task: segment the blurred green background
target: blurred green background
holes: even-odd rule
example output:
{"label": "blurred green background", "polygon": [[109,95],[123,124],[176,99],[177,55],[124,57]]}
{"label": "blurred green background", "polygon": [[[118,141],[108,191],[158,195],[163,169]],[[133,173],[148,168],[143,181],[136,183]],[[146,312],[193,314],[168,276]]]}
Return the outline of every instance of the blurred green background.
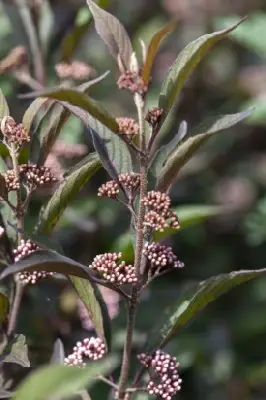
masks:
{"label": "blurred green background", "polygon": [[[265,0],[137,0],[131,1],[112,0],[102,2],[126,27],[140,55],[139,37],[147,44],[152,35],[175,15],[179,21],[176,30],[164,43],[156,60],[148,103],[155,106],[163,78],[180,50],[190,41],[205,33],[220,29],[240,16],[249,15],[249,19],[226,39],[221,41],[203,61],[185,87],[176,115],[175,130],[183,119],[187,120],[189,128],[200,122],[207,116],[222,113],[236,112],[251,105],[256,105],[255,113],[246,122],[217,136],[187,165],[172,191],[173,205],[213,204],[225,206],[227,211],[202,223],[192,224],[166,241],[185,264],[185,268],[157,281],[145,295],[138,315],[134,353],[138,352],[161,311],[176,298],[182,287],[191,281],[205,279],[213,275],[234,270],[265,268],[266,242],[266,6]],[[180,361],[183,387],[178,399],[205,399],[260,400],[266,398],[266,278],[251,282],[233,290],[210,306],[167,347]],[[115,63],[96,33],[84,0],[57,0],[45,1],[31,0],[31,5],[41,17],[41,36],[45,49],[46,86],[58,85],[54,67],[65,55],[67,35],[83,26],[84,33],[71,59],[78,59],[90,64],[99,75],[107,70],[111,71],[107,78],[93,89],[93,96],[102,101],[107,109],[116,117],[136,115],[132,100],[128,93],[119,92],[116,85],[118,74]],[[108,177],[101,169],[66,211],[54,234],[67,256],[88,264],[97,253],[122,250],[125,261],[131,261],[132,252],[127,239],[128,215],[119,205],[109,200],[97,200],[97,189]],[[33,368],[49,360],[54,340],[59,337],[63,340],[68,354],[76,341],[89,334],[82,324],[76,297],[66,280],[59,278],[27,288],[19,321],[18,332],[27,335]],[[4,58],[13,47],[20,45],[29,46],[16,1],[2,1],[0,12],[0,59]],[[60,163],[63,169],[78,161],[80,156],[73,156],[70,150],[77,149],[87,152],[91,149],[81,123],[72,116],[59,137],[68,149],[53,157],[54,167]],[[30,102],[18,98],[18,94],[32,90],[18,82],[12,73],[3,73],[0,77],[0,86],[7,98],[13,116],[18,122]],[[114,351],[120,352],[123,344],[125,320],[124,305],[121,301],[119,315],[113,319],[114,339]],[[48,199],[49,193],[32,201],[25,228],[30,231],[35,223],[40,204]],[[107,398],[103,386],[98,384],[92,391],[92,399]]]}

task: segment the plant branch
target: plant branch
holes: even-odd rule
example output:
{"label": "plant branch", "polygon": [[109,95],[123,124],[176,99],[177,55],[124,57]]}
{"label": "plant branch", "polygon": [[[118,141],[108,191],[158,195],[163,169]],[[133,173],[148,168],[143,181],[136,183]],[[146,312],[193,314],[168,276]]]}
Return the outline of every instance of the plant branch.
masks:
{"label": "plant branch", "polygon": [[[24,286],[21,282],[17,280],[15,284],[15,293],[10,315],[7,332],[9,336],[15,331],[18,314],[22,298]],[[22,208],[21,207],[21,187],[16,191],[17,200],[15,214],[18,229],[17,234],[17,239],[18,243],[22,240],[22,233],[24,217]],[[16,179],[20,182],[19,167],[17,157],[17,150],[15,144],[11,144],[10,153],[12,160],[13,167]]]}
{"label": "plant branch", "polygon": [[135,273],[137,277],[137,284],[132,288],[131,300],[128,305],[128,313],[126,334],[121,371],[120,375],[118,393],[118,400],[125,400],[126,387],[128,378],[132,348],[132,341],[135,323],[138,301],[138,289],[141,284],[140,280],[141,276],[140,272],[143,255],[144,237],[144,227],[145,207],[143,203],[143,199],[146,195],[147,191],[147,170],[146,143],[145,135],[144,114],[144,103],[143,98],[137,94],[135,96],[135,103],[137,108],[139,121],[140,137],[141,150],[143,154],[140,158],[140,191],[139,206],[137,218],[137,224],[135,258],[134,265]]}

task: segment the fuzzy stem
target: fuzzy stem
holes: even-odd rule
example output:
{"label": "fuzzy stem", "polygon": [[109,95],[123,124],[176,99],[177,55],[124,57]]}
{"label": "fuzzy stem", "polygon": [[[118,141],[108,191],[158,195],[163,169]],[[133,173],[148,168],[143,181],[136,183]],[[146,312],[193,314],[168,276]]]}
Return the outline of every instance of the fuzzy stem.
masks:
{"label": "fuzzy stem", "polygon": [[[8,324],[8,330],[7,328],[8,335],[12,334],[16,328],[16,324],[19,310],[22,298],[24,286],[20,281],[16,281],[15,288],[15,293]],[[17,226],[18,230],[17,236],[18,244],[22,238],[22,234],[21,232],[23,228],[23,211],[21,208],[21,192],[20,188],[16,191],[17,199],[16,210],[15,214],[17,222]],[[15,174],[15,176],[17,179],[20,183],[19,168],[17,157],[17,152],[16,148],[14,144],[11,145],[10,153],[12,160],[13,167]]]}
{"label": "fuzzy stem", "polygon": [[[139,206],[137,218],[136,244],[134,268],[138,280],[137,283],[132,290],[131,300],[128,305],[128,313],[126,334],[121,371],[120,376],[117,400],[125,400],[126,387],[129,373],[129,371],[132,349],[132,341],[135,323],[138,301],[138,289],[141,283],[140,280],[140,272],[142,260],[142,254],[144,243],[144,225],[145,207],[143,204],[143,199],[146,195],[147,191],[147,160],[145,155],[140,157],[140,191]],[[136,94],[135,97],[135,103],[137,108],[139,121],[140,135],[141,151],[145,154],[146,150],[145,128],[144,121],[144,103],[142,97]]]}

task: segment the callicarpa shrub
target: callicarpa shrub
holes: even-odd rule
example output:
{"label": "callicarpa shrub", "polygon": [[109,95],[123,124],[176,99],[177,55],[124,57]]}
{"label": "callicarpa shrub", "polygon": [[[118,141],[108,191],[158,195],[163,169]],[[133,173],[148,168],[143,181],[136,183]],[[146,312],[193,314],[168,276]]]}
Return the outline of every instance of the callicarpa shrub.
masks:
{"label": "callicarpa shrub", "polygon": [[[35,91],[23,97],[36,97],[25,112],[21,122],[13,119],[4,96],[1,91],[0,108],[2,142],[6,152],[0,177],[0,191],[2,207],[1,238],[2,269],[0,278],[8,289],[1,296],[1,319],[3,323],[2,370],[7,362],[17,363],[22,367],[30,367],[30,361],[27,355],[27,339],[16,330],[22,297],[28,285],[36,285],[43,279],[56,279],[58,274],[65,275],[79,296],[79,313],[87,332],[87,337],[81,337],[71,352],[66,355],[61,339],[56,340],[50,364],[32,371],[9,392],[3,375],[1,392],[20,400],[26,400],[71,397],[89,399],[90,387],[98,381],[104,382],[109,389],[109,399],[128,400],[141,391],[148,398],[173,399],[182,388],[182,367],[178,361],[178,355],[168,353],[165,347],[190,321],[212,301],[235,286],[264,274],[265,270],[243,270],[212,277],[200,283],[170,304],[165,313],[158,300],[158,313],[144,345],[133,352],[133,341],[137,312],[142,306],[142,296],[154,280],[167,273],[181,274],[185,264],[161,239],[180,230],[183,223],[171,202],[171,189],[179,176],[179,172],[195,153],[215,134],[238,123],[250,114],[251,110],[209,118],[191,130],[184,120],[177,126],[178,114],[175,107],[185,83],[203,56],[219,41],[235,29],[242,21],[222,31],[207,34],[190,43],[181,51],[164,80],[156,104],[151,108],[147,108],[147,98],[152,82],[152,67],[161,43],[175,28],[174,20],[153,36],[149,45],[141,43],[142,57],[138,57],[124,28],[118,20],[91,0],[87,0],[88,6],[95,22],[96,29],[117,64],[117,90],[125,90],[135,106],[135,118],[119,115],[113,116],[105,110],[101,103],[90,96],[90,88],[107,77],[106,73],[96,79],[94,69],[78,60],[67,60],[56,65],[56,72],[61,84],[54,89],[45,88],[44,67],[34,52],[33,65],[29,66],[26,48],[16,47],[0,64],[1,70],[9,73]],[[49,237],[66,208],[87,182],[102,166],[111,177],[98,188],[98,201],[117,202],[128,211],[128,225],[134,250],[133,263],[126,262],[121,251],[98,254],[87,266],[63,255],[60,249],[55,249]],[[82,121],[96,151],[61,175],[60,170],[55,174],[45,161],[58,150],[64,153],[57,140],[62,127],[71,114]],[[127,318],[122,354],[115,353],[112,346],[112,320],[119,312],[119,301],[126,306]],[[41,190],[49,188],[50,197],[40,210],[38,221],[33,232],[26,234],[24,222],[30,212],[30,199]],[[177,132],[169,143],[165,143],[164,137],[174,127]],[[49,125],[34,122],[40,110],[42,122],[49,118]],[[36,29],[30,18],[32,10],[24,4],[29,23]],[[31,44],[36,44],[34,35]]]}

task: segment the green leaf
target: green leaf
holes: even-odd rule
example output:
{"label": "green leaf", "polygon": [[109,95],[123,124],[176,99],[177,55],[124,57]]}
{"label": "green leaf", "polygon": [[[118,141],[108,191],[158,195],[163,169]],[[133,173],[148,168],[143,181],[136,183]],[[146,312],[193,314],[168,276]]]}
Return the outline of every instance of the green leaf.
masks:
{"label": "green leaf", "polygon": [[113,57],[117,60],[119,56],[123,64],[126,69],[130,69],[131,56],[133,52],[131,42],[127,33],[125,29],[118,19],[98,6],[91,0],[87,0],[87,3],[94,18],[96,31],[105,43]]}
{"label": "green leaf", "polygon": [[116,359],[111,357],[101,361],[94,362],[84,368],[62,366],[60,365],[53,365],[39,368],[27,377],[18,387],[14,399],[17,400],[47,400],[48,398],[59,399],[65,397],[70,397],[74,395],[79,391],[87,388],[94,384],[98,375],[105,375],[111,372],[117,363]]}
{"label": "green leaf", "polygon": [[192,137],[191,137],[179,145],[170,155],[167,161],[163,167],[157,181],[157,190],[164,192],[173,184],[180,170],[192,157],[200,147],[204,144],[216,133],[233,126],[244,119],[252,113],[252,108],[236,114],[221,115],[209,118],[192,131]]}
{"label": "green leaf", "polygon": [[86,157],[86,164],[79,164],[80,166],[76,169],[72,170],[72,173],[65,178],[60,185],[54,194],[51,198],[46,206],[39,222],[38,232],[42,234],[48,233],[52,231],[62,214],[66,208],[82,188],[95,173],[97,172],[101,165],[98,157],[95,153]]}
{"label": "green leaf", "polygon": [[35,117],[42,107],[48,100],[45,98],[38,98],[33,101],[25,112],[22,121],[22,123],[24,127],[27,131],[30,131],[33,121]]}
{"label": "green leaf", "polygon": [[30,362],[28,356],[28,348],[26,343],[26,339],[24,335],[18,334],[20,335],[15,335],[15,336],[11,342],[6,346],[1,357],[1,362],[8,363],[12,363],[20,365],[23,367],[30,367]]}
{"label": "green leaf", "polygon": [[5,116],[9,116],[10,115],[9,108],[4,95],[1,89],[0,90],[0,122]]}
{"label": "green leaf", "polygon": [[95,118],[104,124],[114,132],[118,132],[119,128],[117,122],[104,110],[102,105],[88,96],[86,93],[82,93],[79,89],[64,88],[59,88],[52,90],[39,91],[22,97],[29,98],[33,96],[38,96],[51,98],[60,102],[67,103],[80,108],[88,112],[91,116]]}
{"label": "green leaf", "polygon": [[189,77],[199,62],[208,51],[221,39],[236,28],[240,24],[245,20],[243,19],[228,28],[220,31],[205,35],[188,44],[179,55],[171,68],[169,73],[162,86],[159,101],[159,106],[165,110],[165,115],[166,115],[175,102],[185,82]]}
{"label": "green leaf", "polygon": [[193,285],[193,287],[185,291],[175,303],[170,305],[168,309],[164,312],[162,317],[148,336],[149,340],[147,347],[148,351],[153,351],[154,349],[163,347],[183,328],[209,304],[233,288],[250,280],[256,278],[261,277],[266,274],[266,269],[262,269],[260,270],[242,270],[216,276],[209,279]]}
{"label": "green leaf", "polygon": [[100,292],[97,287],[97,286],[89,284],[87,280],[75,277],[70,276],[69,279],[87,310],[95,327],[96,331],[98,335],[105,338],[108,349],[109,352],[111,348],[111,331],[110,320],[108,312],[107,307]]}
{"label": "green leaf", "polygon": [[9,312],[9,302],[8,297],[6,291],[1,288],[0,289],[0,323],[6,322],[7,321],[7,317]]}
{"label": "green leaf", "polygon": [[[38,250],[25,257],[14,264],[7,267],[0,275],[0,279],[3,279],[12,274],[16,274],[23,271],[29,272],[38,271],[42,271],[55,272],[69,276],[73,276],[87,280],[87,295],[89,299],[86,303],[86,306],[89,310],[97,332],[99,336],[106,339],[105,332],[104,333],[105,326],[109,326],[107,321],[106,325],[104,321],[106,318],[106,308],[96,284],[94,282],[93,277],[89,268],[71,259],[49,250]],[[78,282],[71,278],[71,282]],[[109,330],[108,333],[108,338],[109,336]]]}
{"label": "green leaf", "polygon": [[155,177],[159,175],[162,169],[162,168],[169,156],[179,143],[183,140],[187,133],[187,125],[186,121],[182,121],[180,124],[179,129],[177,133],[171,141],[165,145],[161,146],[157,151],[151,163],[150,170],[154,173]]}
{"label": "green leaf", "polygon": [[86,126],[92,128],[105,142],[106,147],[108,151],[109,157],[119,173],[128,172],[132,172],[133,168],[131,156],[129,151],[126,145],[122,139],[117,135],[112,132],[107,126],[92,116],[87,112],[66,102],[62,102],[62,104],[81,120]]}
{"label": "green leaf", "polygon": [[58,338],[55,342],[54,344],[52,356],[50,362],[52,364],[64,364],[65,355],[64,348],[62,341]]}
{"label": "green leaf", "polygon": [[31,141],[30,154],[30,161],[39,164],[43,164],[49,154],[51,149],[59,135],[70,114],[62,105],[58,104],[54,104],[50,110],[50,116],[48,126],[43,129],[41,129],[33,136],[33,140]]}
{"label": "green leaf", "polygon": [[167,35],[173,31],[176,25],[176,21],[171,21],[171,22],[167,24],[164,28],[157,32],[152,38],[147,51],[147,55],[145,63],[143,67],[142,75],[143,81],[148,85],[151,72],[151,71],[155,57],[163,40]]}

